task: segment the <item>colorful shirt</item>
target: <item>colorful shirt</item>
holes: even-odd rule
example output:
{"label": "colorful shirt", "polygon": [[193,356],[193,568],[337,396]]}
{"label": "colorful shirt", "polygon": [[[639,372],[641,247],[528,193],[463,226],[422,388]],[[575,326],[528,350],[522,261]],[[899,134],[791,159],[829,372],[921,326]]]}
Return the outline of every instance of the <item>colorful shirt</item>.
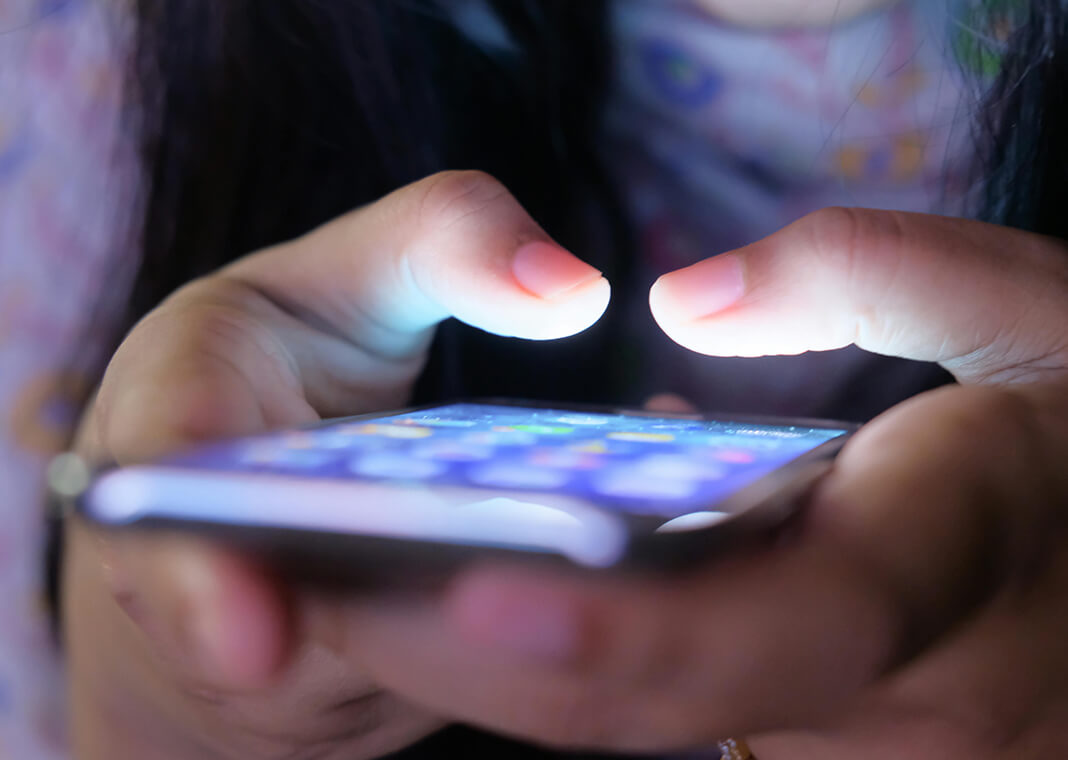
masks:
{"label": "colorful shirt", "polygon": [[129,172],[124,177],[120,168],[133,166],[118,134],[123,34],[103,0],[0,0],[0,597],[5,607],[0,619],[0,759],[35,760],[65,757],[62,677],[41,594],[43,529],[41,481],[45,462],[66,440],[73,411],[68,399],[87,382],[67,371],[68,361],[101,337],[92,330],[107,327],[92,317],[105,282],[118,289],[113,273],[121,247],[122,213],[132,189]]}

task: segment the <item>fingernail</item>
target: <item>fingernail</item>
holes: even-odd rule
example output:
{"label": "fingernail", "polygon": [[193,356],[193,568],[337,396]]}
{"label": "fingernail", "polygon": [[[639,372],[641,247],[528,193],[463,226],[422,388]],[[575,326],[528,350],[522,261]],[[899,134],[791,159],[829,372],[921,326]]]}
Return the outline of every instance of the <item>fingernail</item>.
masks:
{"label": "fingernail", "polygon": [[523,245],[514,254],[512,268],[515,279],[525,290],[544,299],[555,299],[580,286],[594,281],[603,276],[601,272],[558,246],[542,241],[535,241]]}
{"label": "fingernail", "polygon": [[573,604],[557,595],[526,591],[507,585],[480,584],[466,588],[455,601],[453,608],[457,625],[466,636],[480,644],[531,660],[561,663],[575,658],[580,651],[581,635],[581,619]]}
{"label": "fingernail", "polygon": [[654,285],[659,309],[670,309],[673,317],[680,321],[690,321],[717,313],[736,303],[746,291],[741,262],[736,254],[722,254],[691,266],[662,276]]}

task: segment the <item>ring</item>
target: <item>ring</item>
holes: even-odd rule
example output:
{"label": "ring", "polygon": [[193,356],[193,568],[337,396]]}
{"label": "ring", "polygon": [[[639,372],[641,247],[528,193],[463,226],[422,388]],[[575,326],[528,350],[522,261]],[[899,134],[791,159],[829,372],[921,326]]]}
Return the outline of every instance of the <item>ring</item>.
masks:
{"label": "ring", "polygon": [[719,742],[718,747],[721,754],[721,760],[757,760],[745,741],[739,739],[729,738]]}

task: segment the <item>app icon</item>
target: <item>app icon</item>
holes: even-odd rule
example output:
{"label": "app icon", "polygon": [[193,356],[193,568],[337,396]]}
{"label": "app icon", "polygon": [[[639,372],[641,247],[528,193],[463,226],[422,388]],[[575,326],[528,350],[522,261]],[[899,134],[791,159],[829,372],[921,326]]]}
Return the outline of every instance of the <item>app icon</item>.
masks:
{"label": "app icon", "polygon": [[415,445],[413,449],[413,455],[420,458],[446,461],[465,462],[480,461],[490,458],[494,453],[494,448],[488,445],[472,443],[461,439],[431,439]]}
{"label": "app icon", "polygon": [[477,424],[476,421],[467,419],[458,419],[429,416],[431,417],[408,418],[396,420],[396,424],[415,425],[424,425],[432,427],[453,428],[468,428],[473,427]]}
{"label": "app icon", "polygon": [[310,432],[300,431],[293,431],[281,435],[280,440],[281,445],[289,449],[307,449],[316,448],[316,442],[315,438]]}
{"label": "app icon", "polygon": [[519,425],[515,425],[513,429],[523,432],[531,433],[537,435],[566,435],[574,431],[574,427],[564,426],[554,426],[531,424],[523,424]]}
{"label": "app icon", "polygon": [[670,430],[678,432],[695,432],[705,430],[707,426],[699,422],[684,420],[672,420],[654,423],[648,426],[650,430]]}
{"label": "app icon", "polygon": [[608,433],[606,437],[611,440],[640,443],[667,443],[675,440],[675,435],[668,433],[651,433],[634,431],[630,432],[624,431]]}
{"label": "app icon", "polygon": [[537,436],[529,433],[520,432],[510,428],[495,428],[491,431],[473,431],[465,433],[459,439],[476,445],[503,446],[527,446],[537,442]]}
{"label": "app icon", "polygon": [[438,461],[414,459],[401,453],[388,452],[372,452],[351,460],[348,467],[352,471],[363,476],[407,480],[424,480],[437,476],[447,469],[446,465]]}
{"label": "app icon", "polygon": [[433,432],[430,428],[405,425],[377,424],[363,424],[350,427],[346,426],[344,432],[355,435],[380,436],[396,439],[419,439],[429,437]]}
{"label": "app icon", "polygon": [[542,448],[531,451],[529,455],[529,460],[533,465],[545,467],[573,470],[589,470],[596,469],[602,461],[597,453],[578,451],[570,449],[558,449]]}
{"label": "app icon", "polygon": [[624,456],[642,452],[646,447],[642,444],[628,441],[605,438],[579,440],[565,446],[567,450],[583,453],[614,456]]}
{"label": "app icon", "polygon": [[556,418],[556,422],[564,425],[581,426],[598,426],[608,424],[613,418],[608,416],[598,415],[584,415],[577,414],[573,415],[563,415]]}
{"label": "app icon", "polygon": [[568,449],[575,452],[601,455],[609,453],[608,447],[604,441],[600,440],[595,440],[576,443],[568,446]]}
{"label": "app icon", "polygon": [[532,466],[517,462],[495,462],[474,467],[468,471],[468,478],[473,482],[484,486],[508,488],[547,489],[560,488],[572,477],[564,470]]}
{"label": "app icon", "polygon": [[701,461],[687,456],[667,454],[657,454],[644,457],[635,464],[638,470],[654,478],[697,480],[719,479],[726,474],[725,466],[716,463]]}
{"label": "app icon", "polygon": [[653,477],[632,467],[618,466],[594,476],[594,487],[597,492],[606,496],[633,499],[676,500],[687,498],[695,493],[697,485],[693,480]]}
{"label": "app icon", "polygon": [[344,436],[349,442],[343,446],[339,440],[332,446],[326,446],[322,448],[333,448],[337,450],[346,450],[356,452],[374,451],[392,449],[406,448],[412,446],[412,441],[397,437],[372,434],[361,434]]}
{"label": "app icon", "polygon": [[714,459],[731,464],[748,464],[754,462],[756,457],[753,452],[742,449],[732,448],[722,448],[711,451],[710,454]]}
{"label": "app icon", "polygon": [[375,436],[346,434],[335,429],[325,429],[314,434],[314,442],[315,448],[331,450],[372,449],[391,445],[390,441]]}
{"label": "app icon", "polygon": [[243,451],[239,454],[238,459],[241,463],[248,465],[269,465],[274,463],[281,458],[282,449],[272,441],[257,441],[247,444]]}
{"label": "app icon", "polygon": [[313,449],[290,449],[264,444],[249,447],[241,457],[243,464],[265,466],[277,469],[298,470],[310,470],[317,469],[331,463],[337,459],[337,454],[333,452]]}

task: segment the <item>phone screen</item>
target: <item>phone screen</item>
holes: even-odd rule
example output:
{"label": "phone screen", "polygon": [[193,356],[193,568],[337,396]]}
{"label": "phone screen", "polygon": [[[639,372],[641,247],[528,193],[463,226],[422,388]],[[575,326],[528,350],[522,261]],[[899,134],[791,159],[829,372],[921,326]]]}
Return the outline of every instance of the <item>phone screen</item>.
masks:
{"label": "phone screen", "polygon": [[[527,541],[540,529],[557,533],[568,519],[588,526],[612,513],[653,518],[663,527],[700,527],[724,516],[709,506],[847,432],[848,428],[750,423],[474,403],[459,403],[418,410],[335,422],[317,428],[287,431],[215,444],[169,458],[121,478],[123,470],[113,471],[110,487],[102,481],[89,505],[97,517],[113,522],[130,521],[146,509],[169,517],[345,530],[356,503],[379,502],[379,512],[395,522],[381,531],[397,535],[422,530],[478,541],[501,539],[487,523],[513,518]],[[247,488],[253,481],[269,485],[252,498]],[[398,525],[404,510],[411,511],[411,524]],[[302,487],[312,483],[329,484],[329,490]],[[360,485],[362,497],[354,500],[353,485]],[[472,528],[473,515],[479,515],[479,529]]]}

